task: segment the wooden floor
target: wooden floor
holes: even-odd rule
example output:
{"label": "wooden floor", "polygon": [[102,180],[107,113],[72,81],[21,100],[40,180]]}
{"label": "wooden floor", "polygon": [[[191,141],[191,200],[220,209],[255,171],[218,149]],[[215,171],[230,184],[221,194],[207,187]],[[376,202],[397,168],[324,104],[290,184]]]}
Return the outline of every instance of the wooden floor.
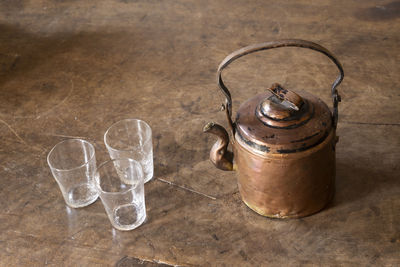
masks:
{"label": "wooden floor", "polygon": [[[102,1],[0,0],[0,266],[80,266],[105,265],[132,266],[143,261],[150,265],[163,264],[190,266],[295,266],[299,265],[382,266],[400,266],[400,1],[205,1],[186,0],[168,1],[138,0]],[[317,42],[332,51],[344,65],[345,79],[339,89],[342,99],[339,108],[336,196],[332,204],[324,211],[302,219],[284,220],[268,219],[254,213],[241,202],[234,173],[217,170],[208,159],[209,150],[215,139],[202,133],[204,123],[213,121],[226,125],[225,114],[219,110],[224,99],[216,87],[215,76],[217,66],[227,54],[243,46],[283,38],[299,38]],[[108,158],[102,137],[108,126],[122,118],[139,118],[148,122],[153,130],[155,169],[155,178],[145,186],[148,221],[138,229],[128,232],[113,231],[100,200],[83,209],[69,209],[65,204],[47,165],[46,155],[57,142],[72,137],[86,138],[95,145],[98,164]],[[232,64],[223,76],[232,92],[234,113],[243,101],[277,81],[292,90],[308,90],[330,104],[330,86],[337,74],[335,67],[325,56],[304,49],[286,48],[251,55]]]}

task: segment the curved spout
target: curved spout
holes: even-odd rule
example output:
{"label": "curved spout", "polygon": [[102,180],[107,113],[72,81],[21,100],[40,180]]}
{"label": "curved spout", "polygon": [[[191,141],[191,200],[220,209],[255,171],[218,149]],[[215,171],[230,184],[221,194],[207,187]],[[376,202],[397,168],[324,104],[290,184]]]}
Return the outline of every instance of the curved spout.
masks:
{"label": "curved spout", "polygon": [[233,153],[227,150],[227,148],[229,141],[229,136],[226,130],[221,126],[212,122],[205,124],[203,132],[207,133],[211,133],[217,136],[218,139],[213,146],[210,152],[210,159],[214,165],[218,168],[222,170],[229,171],[233,171]]}

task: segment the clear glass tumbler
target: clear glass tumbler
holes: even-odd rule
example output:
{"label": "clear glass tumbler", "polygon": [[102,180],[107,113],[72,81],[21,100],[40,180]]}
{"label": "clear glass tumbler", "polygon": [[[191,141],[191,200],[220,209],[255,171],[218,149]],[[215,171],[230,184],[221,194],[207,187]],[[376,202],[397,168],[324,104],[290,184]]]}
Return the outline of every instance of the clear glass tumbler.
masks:
{"label": "clear glass tumbler", "polygon": [[[142,168],[140,163],[130,158],[126,158],[122,159],[114,159],[101,164],[97,169],[95,175],[95,184],[104,207],[111,223],[116,229],[125,231],[134,229],[141,225],[145,221],[146,217],[143,176]],[[117,167],[122,165],[126,167],[122,176]]]}
{"label": "clear glass tumbler", "polygon": [[48,164],[54,177],[58,184],[67,205],[73,208],[83,207],[92,204],[98,198],[98,194],[93,182],[94,175],[96,168],[95,150],[92,144],[82,139],[68,139],[56,144],[49,153],[47,157]]}
{"label": "clear glass tumbler", "polygon": [[[111,158],[111,159],[122,158],[130,158],[140,162],[144,175],[144,181],[145,183],[152,179],[154,170],[153,163],[152,131],[149,125],[144,121],[137,119],[125,119],[115,123],[108,128],[104,135],[104,142]],[[116,166],[120,174],[124,173],[126,166],[120,165]]]}

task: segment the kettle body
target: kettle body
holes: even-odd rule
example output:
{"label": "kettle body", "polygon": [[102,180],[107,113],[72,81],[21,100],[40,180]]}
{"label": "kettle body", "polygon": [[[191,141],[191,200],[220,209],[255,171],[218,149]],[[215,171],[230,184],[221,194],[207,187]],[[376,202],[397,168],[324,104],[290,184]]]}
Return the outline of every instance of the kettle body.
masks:
{"label": "kettle body", "polygon": [[[211,149],[210,158],[216,167],[225,170],[236,170],[238,174],[238,187],[243,202],[251,209],[261,215],[274,218],[298,218],[313,214],[324,208],[334,196],[335,180],[335,148],[337,140],[336,129],[338,114],[337,106],[340,98],[336,89],[344,77],[342,66],[337,59],[327,50],[321,46],[310,41],[296,40],[283,40],[259,44],[246,47],[234,52],[225,58],[218,68],[217,79],[220,88],[226,97],[226,101],[223,106],[227,116],[229,127],[228,131],[218,124],[208,123],[202,131],[218,135],[218,140]],[[334,107],[332,112],[325,103],[318,98],[306,92],[294,92],[284,88],[280,84],[275,84],[265,92],[252,97],[240,106],[233,122],[231,113],[232,105],[231,96],[222,79],[222,70],[235,59],[250,53],[268,49],[289,46],[309,48],[327,55],[339,68],[340,74],[333,84],[331,89]],[[233,155],[227,148],[230,142],[233,149]]]}
{"label": "kettle body", "polygon": [[268,154],[262,155],[254,153],[247,145],[236,141],[233,146],[238,174],[238,185],[240,194],[243,201],[247,206],[259,214],[264,216],[276,218],[298,218],[313,214],[324,208],[330,201],[334,195],[335,175],[335,152],[333,148],[335,134],[333,129],[328,137],[323,142],[312,148],[304,151],[284,155],[280,154]]}

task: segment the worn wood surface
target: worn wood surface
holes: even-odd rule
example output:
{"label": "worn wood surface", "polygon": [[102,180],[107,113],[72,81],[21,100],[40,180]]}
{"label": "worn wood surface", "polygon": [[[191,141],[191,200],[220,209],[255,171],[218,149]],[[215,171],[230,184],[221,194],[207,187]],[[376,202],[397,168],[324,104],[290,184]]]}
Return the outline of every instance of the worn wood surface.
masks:
{"label": "worn wood surface", "polygon": [[[105,265],[132,266],[143,261],[176,265],[263,266],[311,265],[400,266],[400,94],[400,1],[186,1],[158,1],[142,0],[98,1],[0,0],[0,266],[63,266]],[[208,160],[208,153],[214,141],[213,137],[201,133],[202,126],[210,120],[226,124],[224,113],[218,111],[223,98],[216,88],[215,73],[218,65],[227,54],[246,45],[280,38],[300,38],[317,42],[331,50],[342,62],[345,72],[344,82],[339,88],[342,98],[339,111],[336,196],[330,207],[319,214],[296,220],[271,220],[257,215],[242,203],[237,189],[235,173],[218,171]],[[108,126],[122,118],[142,118],[152,126],[154,137],[155,161],[155,179],[145,186],[148,221],[134,232],[120,232],[112,229],[100,200],[84,209],[68,209],[46,163],[46,155],[54,144],[68,137],[84,137],[95,144],[98,163],[108,157],[101,137]],[[232,64],[224,76],[233,95],[234,112],[241,102],[275,82],[281,83],[289,89],[306,89],[329,103],[329,87],[338,72],[329,60],[310,51],[288,48],[251,55]]]}

